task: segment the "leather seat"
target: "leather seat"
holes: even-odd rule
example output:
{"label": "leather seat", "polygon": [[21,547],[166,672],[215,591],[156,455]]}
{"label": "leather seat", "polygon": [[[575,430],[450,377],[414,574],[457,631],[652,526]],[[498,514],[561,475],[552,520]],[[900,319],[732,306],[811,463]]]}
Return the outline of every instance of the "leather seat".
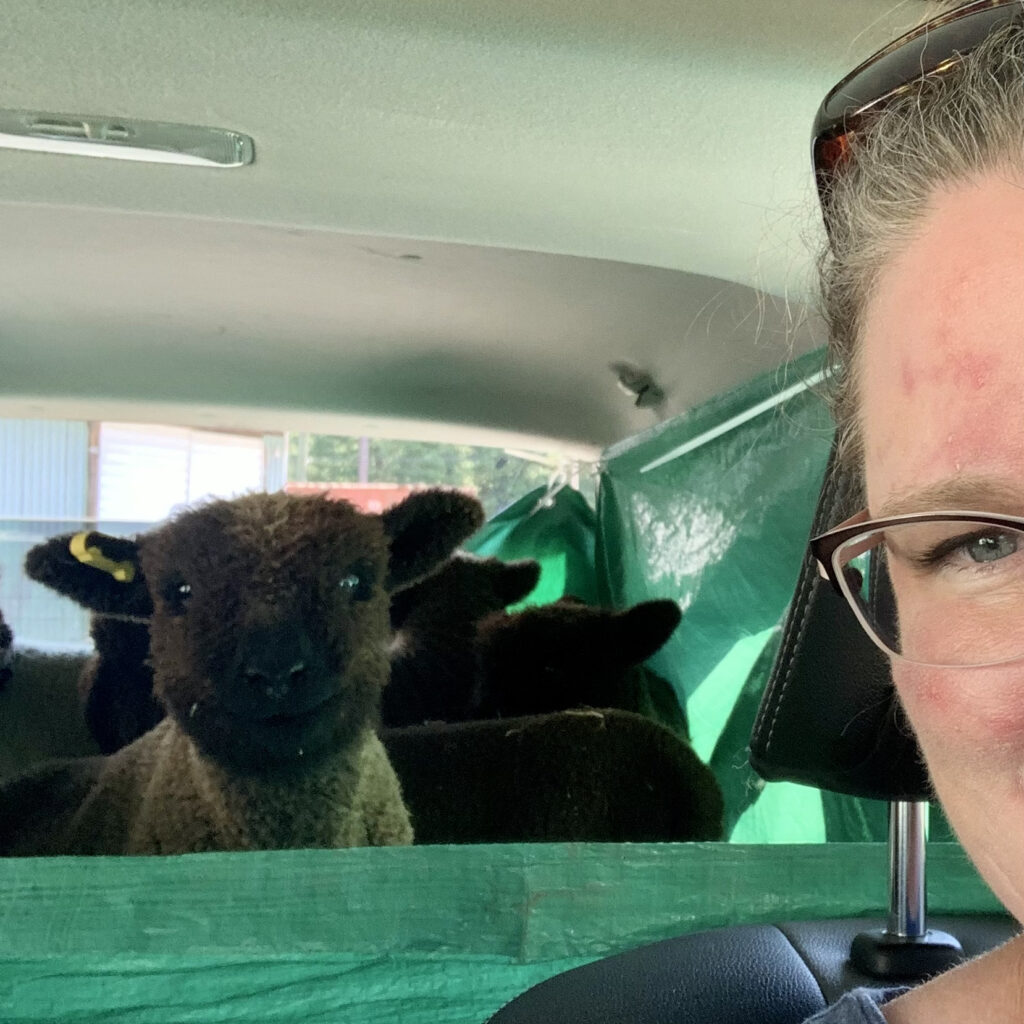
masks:
{"label": "leather seat", "polygon": [[[796,1024],[835,1001],[844,991],[861,986],[877,987],[894,984],[857,971],[849,959],[853,938],[883,923],[879,920],[854,919],[739,926],[685,935],[613,956],[559,975],[523,993],[491,1018],[492,1024],[556,1021],[563,1024]],[[810,553],[804,559],[773,670],[763,696],[750,744],[750,764],[767,780],[797,782],[852,795],[890,801],[921,801],[929,798],[929,783],[912,733],[893,690],[887,661],[860,628],[841,597],[819,575]],[[931,920],[929,926],[955,934],[968,957],[987,950],[1015,935],[1018,925],[1007,916],[982,915]],[[860,505],[857,484],[835,469],[831,458],[810,534],[820,533],[854,513]]]}
{"label": "leather seat", "polygon": [[[585,965],[538,984],[513,1000],[491,1018],[492,1024],[752,1024],[798,1024],[836,1000],[845,991],[858,986],[879,987],[882,983],[851,968],[847,955],[854,936],[879,922],[864,918],[840,920],[740,926],[695,933],[659,942]],[[958,935],[967,955],[974,955],[1005,941],[1015,932],[1012,921],[998,916],[936,918],[937,925]]]}

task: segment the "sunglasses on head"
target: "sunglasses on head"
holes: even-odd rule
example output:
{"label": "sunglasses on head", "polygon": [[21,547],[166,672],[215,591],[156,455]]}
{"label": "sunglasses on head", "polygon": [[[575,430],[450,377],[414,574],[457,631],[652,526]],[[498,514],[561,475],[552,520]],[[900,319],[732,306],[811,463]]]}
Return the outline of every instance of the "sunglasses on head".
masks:
{"label": "sunglasses on head", "polygon": [[827,209],[829,192],[833,181],[850,155],[852,141],[868,115],[878,112],[893,99],[916,87],[923,77],[941,74],[957,66],[962,58],[994,31],[1012,21],[1024,19],[1023,0],[975,0],[941,15],[912,30],[880,50],[850,73],[829,92],[818,111],[813,130],[812,157],[819,196],[823,209]]}

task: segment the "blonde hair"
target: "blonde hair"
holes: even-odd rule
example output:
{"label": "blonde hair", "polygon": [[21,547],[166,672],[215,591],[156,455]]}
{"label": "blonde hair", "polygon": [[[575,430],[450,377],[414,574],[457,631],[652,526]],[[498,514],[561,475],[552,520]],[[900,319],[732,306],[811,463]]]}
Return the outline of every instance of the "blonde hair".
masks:
{"label": "blonde hair", "polygon": [[920,87],[891,102],[853,137],[851,159],[842,170],[829,193],[828,216],[830,243],[819,260],[821,306],[828,328],[833,404],[841,462],[846,468],[860,469],[863,457],[858,409],[858,345],[866,308],[880,273],[912,236],[936,192],[999,171],[1013,175],[1024,174],[1024,25],[1015,23],[997,30],[953,69],[923,79]]}

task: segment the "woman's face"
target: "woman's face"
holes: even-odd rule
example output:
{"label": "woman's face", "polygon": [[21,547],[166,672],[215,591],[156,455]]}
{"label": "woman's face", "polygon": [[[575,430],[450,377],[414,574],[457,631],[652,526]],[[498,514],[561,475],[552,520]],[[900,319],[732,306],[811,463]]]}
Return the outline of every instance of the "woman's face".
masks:
{"label": "woman's face", "polygon": [[[1024,516],[1024,185],[993,175],[939,194],[912,241],[884,268],[867,308],[862,342],[860,404],[869,508],[873,516],[946,508],[980,510]],[[961,840],[989,884],[1017,918],[1024,921],[1024,660],[1004,666],[951,670],[894,662],[894,681],[916,731],[941,801]]]}

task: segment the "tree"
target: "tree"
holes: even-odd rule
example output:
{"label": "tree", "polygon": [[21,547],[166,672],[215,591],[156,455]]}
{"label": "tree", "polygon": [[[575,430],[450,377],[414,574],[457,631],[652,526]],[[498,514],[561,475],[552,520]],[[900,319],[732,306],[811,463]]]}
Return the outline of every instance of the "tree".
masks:
{"label": "tree", "polygon": [[[528,492],[547,483],[554,467],[562,461],[556,454],[546,458],[544,463],[513,456],[498,448],[374,438],[369,444],[369,482],[471,488],[477,493],[489,518]],[[302,435],[291,435],[289,456],[289,480],[304,479],[311,482],[348,483],[359,480],[359,439],[326,435],[308,435],[305,474],[301,466],[303,447]]]}

